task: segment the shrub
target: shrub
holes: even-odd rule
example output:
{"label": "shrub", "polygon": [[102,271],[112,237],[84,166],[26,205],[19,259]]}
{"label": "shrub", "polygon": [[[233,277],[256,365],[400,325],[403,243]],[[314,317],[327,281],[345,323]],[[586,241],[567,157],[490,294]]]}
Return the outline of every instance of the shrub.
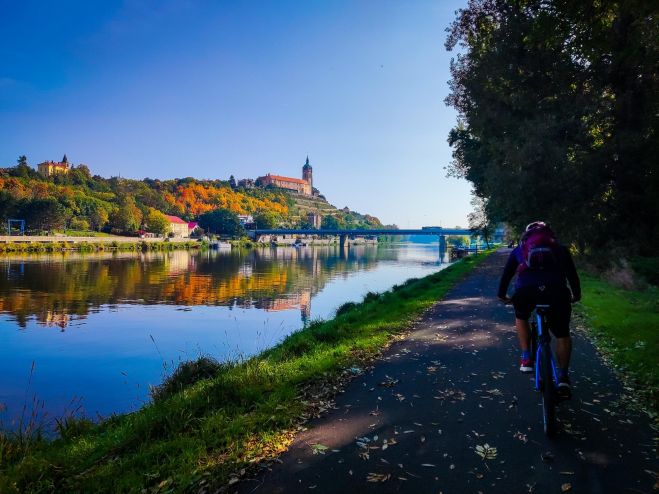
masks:
{"label": "shrub", "polygon": [[182,362],[172,374],[163,383],[152,390],[152,396],[154,401],[161,401],[177,393],[201,380],[211,378],[217,375],[222,369],[228,365],[219,363],[215,358],[208,356],[203,356],[193,361]]}
{"label": "shrub", "polygon": [[349,312],[354,308],[358,305],[357,304],[353,302],[347,302],[343,304],[336,310],[336,316],[341,316]]}

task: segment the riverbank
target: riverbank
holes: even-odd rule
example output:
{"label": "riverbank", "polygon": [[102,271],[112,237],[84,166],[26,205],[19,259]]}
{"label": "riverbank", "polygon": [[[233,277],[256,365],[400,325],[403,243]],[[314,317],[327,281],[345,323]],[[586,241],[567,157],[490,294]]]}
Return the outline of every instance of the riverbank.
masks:
{"label": "riverbank", "polygon": [[15,237],[0,237],[0,254],[11,253],[46,253],[71,251],[84,252],[125,251],[156,251],[199,248],[207,245],[200,242],[187,239],[173,239],[169,240],[155,239],[145,239],[129,237],[36,237],[25,237],[17,241]]}
{"label": "riverbank", "polygon": [[300,423],[331,405],[330,397],[342,383],[360,372],[359,367],[379,352],[393,336],[405,330],[415,318],[432,305],[487,256],[482,254],[468,258],[437,273],[418,280],[411,280],[382,294],[369,293],[360,304],[344,304],[331,321],[319,321],[288,337],[278,346],[242,363],[218,365],[209,360],[182,367],[155,395],[155,401],[135,413],[113,417],[98,425],[82,420],[62,420],[59,424],[60,439],[50,443],[34,437],[0,438],[0,492],[99,492],[138,491],[145,487],[154,491],[184,491],[203,486],[222,486],[253,462],[276,455],[286,447]]}
{"label": "riverbank", "polygon": [[590,337],[591,336],[598,348],[635,390],[639,402],[656,418],[659,413],[659,369],[657,365],[659,358],[659,304],[659,292],[656,286],[648,286],[644,289],[622,289],[596,276],[581,273],[583,298],[578,311]]}

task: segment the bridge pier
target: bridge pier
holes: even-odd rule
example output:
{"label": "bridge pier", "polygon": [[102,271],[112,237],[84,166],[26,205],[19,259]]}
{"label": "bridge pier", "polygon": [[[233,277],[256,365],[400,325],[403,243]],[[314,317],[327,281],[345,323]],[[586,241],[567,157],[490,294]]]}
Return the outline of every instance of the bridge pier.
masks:
{"label": "bridge pier", "polygon": [[439,255],[440,263],[442,263],[443,262],[447,247],[446,242],[446,238],[443,234],[438,236],[439,242]]}
{"label": "bridge pier", "polygon": [[348,246],[348,241],[347,243],[348,237],[346,234],[341,234],[339,238],[340,244],[340,246],[342,249]]}

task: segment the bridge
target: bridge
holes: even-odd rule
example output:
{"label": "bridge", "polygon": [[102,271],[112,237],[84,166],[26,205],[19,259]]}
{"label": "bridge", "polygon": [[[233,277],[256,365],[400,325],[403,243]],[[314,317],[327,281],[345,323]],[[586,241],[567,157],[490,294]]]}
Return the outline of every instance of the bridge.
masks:
{"label": "bridge", "polygon": [[450,236],[474,236],[473,231],[466,229],[449,229],[430,227],[419,229],[387,229],[385,228],[365,230],[361,229],[263,229],[248,230],[248,234],[252,239],[257,240],[264,235],[306,235],[329,236],[339,236],[341,247],[345,246],[347,241],[348,237],[388,235],[395,236],[424,235],[438,236],[440,249],[445,251],[446,245],[445,237]]}

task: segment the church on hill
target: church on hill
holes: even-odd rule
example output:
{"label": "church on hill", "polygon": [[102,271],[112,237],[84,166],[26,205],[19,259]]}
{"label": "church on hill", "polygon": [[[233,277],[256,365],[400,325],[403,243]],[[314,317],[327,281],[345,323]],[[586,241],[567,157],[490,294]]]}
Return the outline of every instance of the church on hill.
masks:
{"label": "church on hill", "polygon": [[267,175],[257,178],[256,185],[264,187],[271,186],[283,189],[303,195],[309,196],[313,195],[313,176],[312,169],[307,155],[306,163],[302,168],[302,179],[281,176],[268,173]]}

